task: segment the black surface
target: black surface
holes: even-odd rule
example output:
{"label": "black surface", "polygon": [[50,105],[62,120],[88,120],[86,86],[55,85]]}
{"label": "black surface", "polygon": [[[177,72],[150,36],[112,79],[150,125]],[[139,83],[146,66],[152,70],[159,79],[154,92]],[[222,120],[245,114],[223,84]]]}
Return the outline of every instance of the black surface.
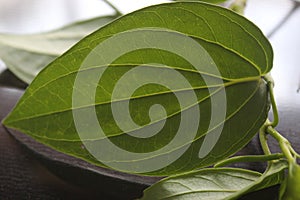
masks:
{"label": "black surface", "polygon": [[[151,184],[158,180],[158,178],[131,175],[97,167],[78,159],[62,154],[36,142],[29,137],[16,131],[10,130],[10,132],[1,125],[0,128],[0,199],[34,199],[38,198],[47,199],[58,199],[62,198],[79,199],[91,198],[96,199],[133,199],[141,196],[144,189]],[[7,115],[23,92],[22,90],[4,87],[0,87],[0,93],[1,99],[0,106],[1,110],[0,115],[0,121]]]}
{"label": "black surface", "polygon": [[[158,178],[130,175],[94,166],[83,161],[57,152],[36,142],[22,133],[10,130],[10,133],[0,124],[0,199],[106,199],[110,200],[119,199],[134,199],[140,197],[144,188],[158,180]],[[296,150],[300,152],[299,127],[300,110],[296,104],[292,104],[283,106],[279,105],[279,114],[283,117],[277,129],[286,136],[294,145]],[[0,73],[0,120],[2,120],[10,111],[22,94],[23,88],[27,86],[23,83],[11,84],[2,84],[4,76],[8,81],[12,75],[6,72],[5,76]],[[276,199],[278,192],[278,185],[262,191],[253,193],[241,199]],[[257,136],[238,154],[260,154],[262,153]],[[239,163],[231,166],[240,167],[256,170],[262,172],[265,166],[265,163]],[[275,152],[279,150],[276,140],[270,140],[271,149]]]}
{"label": "black surface", "polygon": [[[86,197],[92,197],[93,194],[83,190],[81,188],[68,184],[51,173],[33,157],[27,149],[18,144],[18,143],[12,136],[11,137],[1,124],[0,129],[0,199],[70,199],[76,197],[73,199],[83,199]],[[6,88],[0,88],[0,95],[1,99],[0,104],[0,120],[10,111],[16,100],[22,93],[18,90]]]}

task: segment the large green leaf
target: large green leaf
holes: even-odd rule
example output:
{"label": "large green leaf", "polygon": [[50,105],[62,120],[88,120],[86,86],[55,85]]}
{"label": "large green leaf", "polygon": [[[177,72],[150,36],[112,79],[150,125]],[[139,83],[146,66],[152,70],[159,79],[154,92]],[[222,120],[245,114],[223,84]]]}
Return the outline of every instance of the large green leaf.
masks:
{"label": "large green leaf", "polygon": [[20,35],[6,34],[0,34],[0,57],[11,71],[22,80],[27,83],[30,83],[39,72],[43,68],[46,66],[57,57],[61,55],[67,50],[81,39],[102,26],[116,18],[116,16],[105,16],[75,23],[50,32],[35,34]]}
{"label": "large green leaf", "polygon": [[273,186],[282,182],[284,177],[284,171],[287,167],[286,162],[280,162],[275,164],[266,172],[262,174],[253,171],[235,168],[215,168],[203,169],[198,171],[172,177],[166,178],[146,189],[142,200],[163,199],[181,200],[186,199],[191,200],[195,199],[200,200],[220,200],[231,199],[229,200],[237,199],[243,195],[257,190]]}
{"label": "large green leaf", "polygon": [[78,157],[95,164],[129,172],[162,175],[178,173],[209,165],[232,155],[248,143],[266,119],[269,107],[267,86],[262,78],[272,67],[272,48],[262,33],[253,23],[231,11],[221,7],[198,2],[178,2],[148,7],[121,17],[85,38],[41,72],[27,90],[13,111],[4,121],[5,125],[19,130],[31,136],[37,140],[62,152]]}

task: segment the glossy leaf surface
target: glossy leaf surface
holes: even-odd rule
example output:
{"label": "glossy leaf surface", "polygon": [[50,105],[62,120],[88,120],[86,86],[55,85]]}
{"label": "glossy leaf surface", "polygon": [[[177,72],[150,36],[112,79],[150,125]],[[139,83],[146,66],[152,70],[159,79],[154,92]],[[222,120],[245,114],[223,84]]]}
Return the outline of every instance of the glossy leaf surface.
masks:
{"label": "glossy leaf surface", "polygon": [[231,199],[229,200],[237,199],[243,195],[257,190],[273,186],[282,182],[284,175],[284,170],[287,166],[286,163],[281,162],[275,165],[267,172],[264,175],[253,171],[235,168],[212,168],[200,170],[199,171],[177,176],[167,178],[155,184],[144,191],[143,200],[158,199],[172,199],[177,200],[187,199],[191,200],[195,199],[200,200],[220,200]]}
{"label": "glossy leaf surface", "polygon": [[[13,111],[3,123],[7,126],[17,129],[50,146],[59,151],[78,157],[95,164],[133,173],[160,175],[172,174],[210,165],[231,155],[243,147],[254,135],[265,121],[269,107],[267,87],[262,77],[271,70],[273,57],[272,49],[268,41],[257,27],[246,19],[225,8],[199,2],[179,2],[153,6],[137,11],[122,17],[105,26],[82,40],[65,54],[54,61],[35,79]],[[114,58],[111,63],[108,57],[124,48],[127,52]],[[127,157],[118,153],[120,148],[134,157]],[[194,59],[201,64],[194,67],[190,61]],[[133,86],[135,90],[128,96],[127,94]],[[87,63],[87,58],[92,55],[93,60]],[[117,39],[119,42],[106,43]],[[99,47],[106,47],[98,52]],[[134,127],[129,119],[135,122]],[[82,121],[78,124],[78,116]],[[157,134],[151,134],[159,129]],[[105,131],[105,136],[99,133]],[[88,147],[95,148],[95,152]],[[166,84],[171,84],[172,88]],[[123,107],[128,107],[127,111]]]}
{"label": "glossy leaf surface", "polygon": [[102,26],[116,18],[116,16],[105,16],[75,23],[50,32],[35,34],[22,35],[0,34],[0,59],[4,61],[8,68],[20,79],[29,84],[39,72],[57,57],[63,54],[67,50],[81,39]]}

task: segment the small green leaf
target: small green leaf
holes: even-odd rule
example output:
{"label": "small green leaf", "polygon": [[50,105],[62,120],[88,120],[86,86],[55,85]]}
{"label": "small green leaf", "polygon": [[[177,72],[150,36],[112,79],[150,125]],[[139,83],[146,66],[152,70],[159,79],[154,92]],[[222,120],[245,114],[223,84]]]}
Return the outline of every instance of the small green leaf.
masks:
{"label": "small green leaf", "polygon": [[272,186],[281,183],[284,176],[284,170],[287,166],[285,162],[279,162],[263,174],[253,171],[235,168],[213,168],[203,169],[198,171],[166,178],[146,189],[142,200],[161,199],[166,199],[179,200],[186,199],[191,200],[195,199],[200,200],[220,200],[231,199],[229,200],[237,199],[243,195],[254,191]]}
{"label": "small green leaf", "polygon": [[121,17],[85,38],[41,72],[27,90],[13,111],[3,123],[7,126],[17,129],[50,146],[57,150],[80,158],[95,164],[133,173],[140,173],[156,175],[165,175],[188,171],[196,168],[210,165],[235,153],[249,142],[266,120],[269,107],[267,86],[262,77],[271,70],[273,57],[271,45],[259,29],[245,18],[225,8],[200,2],[177,2],[173,3],[151,6]]}
{"label": "small green leaf", "polygon": [[280,200],[299,200],[300,198],[300,166],[295,162],[289,164],[289,170],[288,175],[285,180],[282,184],[280,190]]}
{"label": "small green leaf", "polygon": [[285,171],[288,167],[288,165],[286,161],[282,160],[283,161],[276,161],[272,163],[259,179],[256,180],[253,184],[248,186],[237,193],[231,196],[230,197],[234,199],[239,197],[250,192],[257,191],[274,185],[282,183],[284,179],[285,173]]}
{"label": "small green leaf", "polygon": [[57,57],[63,54],[67,50],[81,39],[102,26],[116,18],[116,16],[105,16],[75,23],[50,32],[35,34],[22,35],[0,34],[0,59],[2,59],[10,70],[19,78],[29,84],[40,71]]}

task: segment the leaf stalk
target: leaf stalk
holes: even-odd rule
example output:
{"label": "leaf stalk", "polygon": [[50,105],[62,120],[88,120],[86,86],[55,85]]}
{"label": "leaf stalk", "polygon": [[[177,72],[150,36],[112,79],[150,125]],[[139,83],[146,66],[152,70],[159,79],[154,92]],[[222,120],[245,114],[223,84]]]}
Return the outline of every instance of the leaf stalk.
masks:
{"label": "leaf stalk", "polygon": [[278,154],[262,155],[252,155],[238,156],[232,157],[228,159],[221,161],[214,165],[214,167],[222,167],[233,163],[242,162],[261,162],[266,161],[277,160],[285,157],[284,156],[284,155],[280,153],[276,153]]}
{"label": "leaf stalk", "polygon": [[270,126],[275,127],[278,125],[279,121],[279,116],[277,107],[274,93],[274,81],[270,74],[268,74],[264,76],[264,78],[267,83],[267,84],[269,91],[269,95],[271,103],[273,115],[273,121],[271,122],[268,121]]}
{"label": "leaf stalk", "polygon": [[[293,155],[294,150],[291,146],[290,142],[278,132],[271,126],[268,126],[266,130],[269,134],[273,136],[278,142],[281,149],[284,155],[288,161],[290,163],[294,163],[296,158]],[[293,149],[292,151],[290,150]],[[296,154],[297,156],[297,153]]]}
{"label": "leaf stalk", "polygon": [[262,149],[265,155],[271,155],[271,152],[268,146],[267,139],[266,130],[265,132],[265,127],[264,125],[261,129],[260,127],[259,134],[259,138]]}

